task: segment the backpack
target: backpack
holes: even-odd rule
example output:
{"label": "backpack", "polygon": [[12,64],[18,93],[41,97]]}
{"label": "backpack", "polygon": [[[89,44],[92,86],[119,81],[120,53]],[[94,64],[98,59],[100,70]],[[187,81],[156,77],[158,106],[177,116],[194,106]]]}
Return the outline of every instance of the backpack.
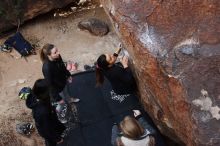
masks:
{"label": "backpack", "polygon": [[9,37],[4,43],[7,47],[8,46],[12,47],[22,55],[20,56],[27,56],[31,54],[36,54],[34,49],[30,43],[26,40],[24,38],[20,32],[16,32],[13,36]]}
{"label": "backpack", "polygon": [[23,87],[20,91],[18,95],[19,98],[25,100],[27,99],[30,94],[31,94],[32,90],[30,87]]}

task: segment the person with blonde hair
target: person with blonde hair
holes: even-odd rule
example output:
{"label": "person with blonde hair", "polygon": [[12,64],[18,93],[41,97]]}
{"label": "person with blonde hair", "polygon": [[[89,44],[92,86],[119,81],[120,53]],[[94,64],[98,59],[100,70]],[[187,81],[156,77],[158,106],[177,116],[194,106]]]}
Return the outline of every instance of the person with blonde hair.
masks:
{"label": "person with blonde hair", "polygon": [[118,138],[117,138],[116,142],[117,146],[154,146],[155,144],[155,142],[154,137],[150,136],[150,132],[146,129],[143,128],[138,122],[135,118],[128,116],[127,116],[122,120],[124,121],[121,121],[119,126],[122,133],[122,136]]}

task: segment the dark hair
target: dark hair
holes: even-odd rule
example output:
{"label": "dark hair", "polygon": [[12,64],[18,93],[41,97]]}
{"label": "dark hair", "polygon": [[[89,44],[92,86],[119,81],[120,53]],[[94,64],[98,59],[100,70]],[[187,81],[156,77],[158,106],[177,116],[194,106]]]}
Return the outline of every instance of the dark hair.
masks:
{"label": "dark hair", "polygon": [[96,86],[98,86],[102,85],[104,81],[104,77],[103,72],[104,71],[108,69],[109,64],[106,59],[106,55],[102,54],[102,56],[101,54],[97,60],[96,75]]}
{"label": "dark hair", "polygon": [[38,100],[39,98],[39,100],[44,102],[48,102],[50,101],[49,90],[49,85],[47,81],[45,80],[47,79],[40,79],[36,80],[32,89],[33,94],[35,95]]}
{"label": "dark hair", "polygon": [[40,53],[40,57],[42,62],[46,62],[44,61],[48,60],[48,56],[46,56],[51,54],[51,50],[55,47],[54,46],[53,44],[45,44],[41,50]]}

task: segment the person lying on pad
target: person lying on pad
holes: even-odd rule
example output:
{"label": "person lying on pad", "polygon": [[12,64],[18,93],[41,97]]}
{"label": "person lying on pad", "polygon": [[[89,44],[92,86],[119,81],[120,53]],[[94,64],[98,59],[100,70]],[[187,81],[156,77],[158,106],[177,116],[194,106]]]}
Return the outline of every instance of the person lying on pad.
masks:
{"label": "person lying on pad", "polygon": [[139,103],[136,94],[136,83],[131,71],[128,65],[128,57],[124,56],[120,59],[120,62],[116,63],[117,58],[119,53],[121,49],[120,48],[113,54],[103,54],[99,56],[97,60],[96,73],[96,84],[97,86],[101,86],[104,82],[105,77],[108,79],[111,85],[113,90],[111,92],[109,98],[105,99],[114,117],[115,123],[119,124],[122,119],[127,115],[132,115],[133,113],[132,109],[138,109],[139,107]]}
{"label": "person lying on pad", "polygon": [[153,146],[155,145],[155,141],[154,137],[153,137],[148,129],[144,129],[138,122],[135,118],[128,116],[126,116],[120,123],[119,127],[121,131],[120,135],[117,139],[116,142],[117,146]]}
{"label": "person lying on pad", "polygon": [[[54,103],[55,101],[56,105],[56,109],[59,120],[61,120],[62,123],[66,123],[67,121],[65,115],[66,114],[62,112],[65,111],[66,111],[67,106],[65,102],[67,102],[67,100],[70,102],[79,102],[79,99],[70,97],[67,91],[66,90],[66,84],[72,82],[72,78],[70,73],[66,68],[58,49],[52,44],[47,44],[43,46],[40,53],[40,57],[43,63],[42,71],[45,78],[48,82],[50,87],[50,95]],[[65,88],[65,92],[64,90]]]}
{"label": "person lying on pad", "polygon": [[49,94],[49,87],[47,81],[44,79],[39,79],[35,81],[31,94],[27,97],[26,102],[26,106],[32,110],[32,114],[35,122],[36,127],[40,136],[42,136],[45,140],[45,145],[48,146],[55,146],[63,141],[63,139],[61,136],[65,129],[65,127],[58,119],[54,108],[51,106]]}

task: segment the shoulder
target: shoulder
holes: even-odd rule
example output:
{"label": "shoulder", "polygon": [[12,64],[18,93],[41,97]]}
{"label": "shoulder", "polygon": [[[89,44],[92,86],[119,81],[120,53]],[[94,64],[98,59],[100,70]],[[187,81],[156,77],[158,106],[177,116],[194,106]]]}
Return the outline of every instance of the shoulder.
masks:
{"label": "shoulder", "polygon": [[44,61],[42,67],[44,68],[48,68],[49,66],[49,61],[45,61],[45,63]]}
{"label": "shoulder", "polygon": [[51,65],[52,65],[49,61],[45,61],[43,64],[42,69],[44,71],[49,71],[51,69]]}
{"label": "shoulder", "polygon": [[116,64],[115,64],[108,70],[112,71],[110,72],[119,73],[123,71],[125,69],[120,66]]}

